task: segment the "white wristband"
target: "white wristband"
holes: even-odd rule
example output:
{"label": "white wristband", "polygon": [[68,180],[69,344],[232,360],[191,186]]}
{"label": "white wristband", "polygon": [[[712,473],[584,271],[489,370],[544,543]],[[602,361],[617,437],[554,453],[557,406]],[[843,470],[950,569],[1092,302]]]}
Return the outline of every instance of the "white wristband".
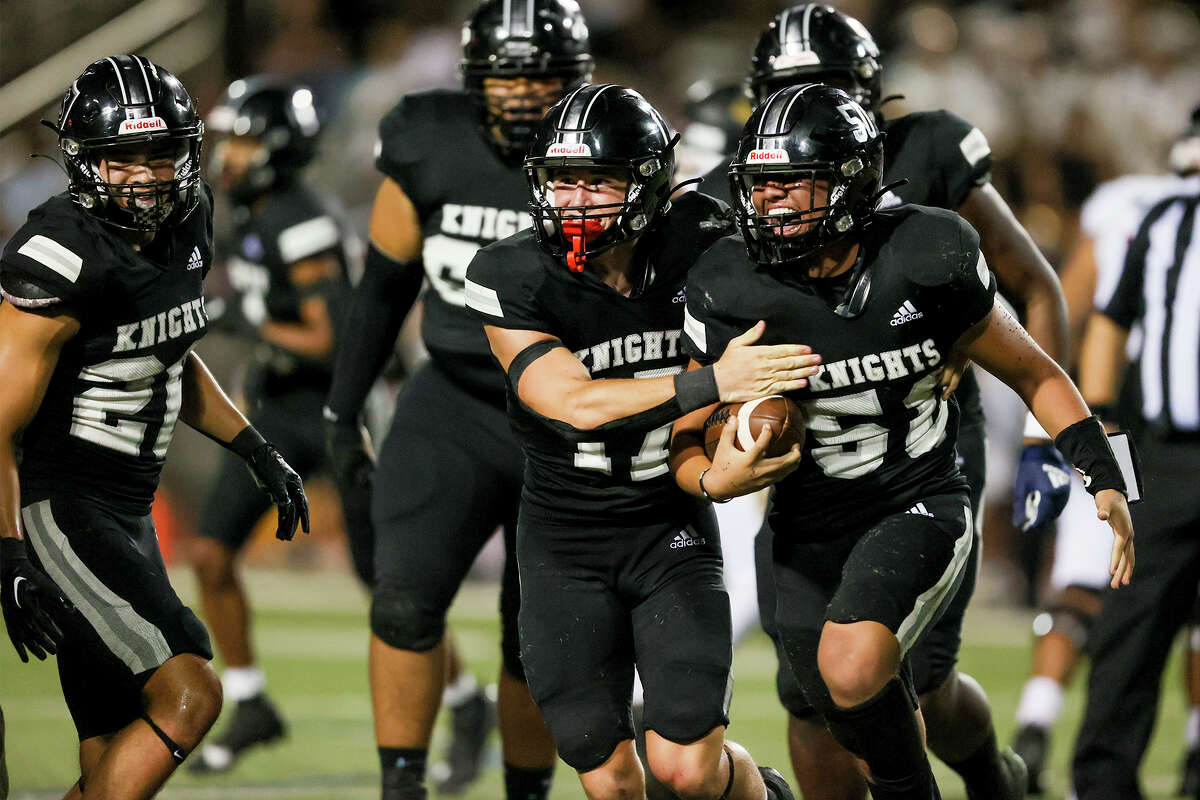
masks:
{"label": "white wristband", "polygon": [[1037,420],[1031,411],[1027,413],[1023,436],[1027,439],[1041,439],[1050,440],[1052,439]]}

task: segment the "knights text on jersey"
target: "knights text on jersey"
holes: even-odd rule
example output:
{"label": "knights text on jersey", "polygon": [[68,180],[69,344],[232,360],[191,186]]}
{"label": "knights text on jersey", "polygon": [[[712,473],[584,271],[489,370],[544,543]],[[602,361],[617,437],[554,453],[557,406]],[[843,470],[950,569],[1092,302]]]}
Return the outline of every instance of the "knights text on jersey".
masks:
{"label": "knights text on jersey", "polygon": [[161,251],[155,242],[155,261],[137,252],[103,223],[76,207],[66,195],[58,195],[39,206],[6,245],[0,265],[0,282],[7,302],[46,314],[60,308],[81,322],[79,332],[63,347],[40,407],[22,436],[20,478],[24,504],[65,487],[135,514],[148,512],[181,406],[183,359],[208,327],[202,285],[212,260],[212,203],[205,187],[198,207],[171,231]]}
{"label": "knights text on jersey", "polygon": [[[690,193],[674,201],[675,208],[647,236],[658,237],[649,260],[646,288],[633,296],[620,295],[589,272],[576,275],[541,249],[531,230],[479,251],[467,274],[468,305],[485,324],[512,329],[541,331],[556,336],[596,378],[652,378],[682,372],[688,360],[681,342],[685,302],[684,285],[687,272],[701,251],[725,230],[724,208],[700,193]],[[522,515],[533,513],[557,525],[620,524],[634,519],[649,524],[674,518],[687,505],[668,468],[670,424],[651,429],[633,424],[600,431],[581,431],[541,416],[524,404],[509,386],[509,415],[527,456]]]}
{"label": "knights text on jersey", "polygon": [[480,325],[467,311],[463,281],[469,264],[477,249],[531,227],[527,184],[521,166],[505,164],[487,144],[475,104],[465,92],[440,90],[409,94],[381,121],[378,169],[398,184],[416,207],[424,238],[422,255],[428,286],[423,296],[422,336],[429,352],[457,380],[499,396],[503,391],[503,377],[496,367]]}
{"label": "knights text on jersey", "polygon": [[981,255],[974,230],[951,212],[914,205],[878,214],[861,242],[871,282],[866,308],[858,317],[842,317],[807,284],[759,270],[749,261],[740,237],[724,238],[703,255],[688,278],[685,347],[702,365],[714,362],[732,339],[761,318],[767,324],[762,344],[805,343],[823,357],[821,372],[792,397],[805,408],[809,426],[801,467],[775,488],[773,523],[778,531],[809,539],[835,538],[847,527],[895,510],[922,492],[955,490],[966,486],[956,467],[954,449],[958,418],[957,402],[941,400],[935,389],[937,374],[959,336],[991,311],[996,284]]}
{"label": "knights text on jersey", "polygon": [[[300,306],[308,296],[319,293],[324,297],[336,329],[343,298],[349,287],[348,250],[350,233],[330,201],[302,183],[297,182],[264,198],[261,206],[254,209],[237,208],[234,236],[226,263],[231,286],[237,293],[235,312],[255,329],[267,321],[294,323],[300,321]],[[277,394],[285,388],[309,388],[326,392],[331,375],[330,359],[313,359],[277,346],[268,349],[259,370],[266,373],[250,383],[258,386],[265,381],[276,386],[270,393]],[[299,262],[328,254],[337,260],[337,273],[302,287],[296,285],[291,274],[292,267]]]}

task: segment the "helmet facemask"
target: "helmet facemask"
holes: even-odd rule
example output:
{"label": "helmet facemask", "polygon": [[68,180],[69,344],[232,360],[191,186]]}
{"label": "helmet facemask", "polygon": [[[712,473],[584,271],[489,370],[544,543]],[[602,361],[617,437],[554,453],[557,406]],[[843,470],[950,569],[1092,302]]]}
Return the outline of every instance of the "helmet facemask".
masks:
{"label": "helmet facemask", "polygon": [[475,101],[480,114],[481,124],[490,144],[505,162],[517,163],[527,155],[541,121],[551,106],[585,82],[591,72],[574,69],[558,70],[531,67],[525,63],[506,68],[499,65],[486,71],[464,67],[466,89]]}
{"label": "helmet facemask", "polygon": [[[145,233],[155,233],[170,220],[184,218],[197,204],[200,179],[200,132],[191,135],[156,137],[136,142],[125,141],[84,146],[72,138],[63,138],[60,143],[70,178],[69,193],[75,202],[107,223],[120,229]],[[110,162],[107,171],[110,179],[114,170],[111,164],[121,164],[140,155],[154,163],[170,157],[172,163],[172,177],[165,179],[139,180],[135,182],[114,182],[106,179],[102,161]],[[145,167],[138,170],[144,178]],[[163,172],[161,166],[152,172]]]}
{"label": "helmet facemask", "polygon": [[[764,265],[787,265],[806,258],[849,233],[855,226],[854,216],[846,201],[850,181],[824,166],[809,168],[790,164],[786,171],[774,171],[752,166],[735,165],[730,172],[736,215],[748,248],[755,261]],[[807,194],[796,191],[808,187]]]}
{"label": "helmet facemask", "polygon": [[[647,227],[654,210],[653,203],[647,204],[647,186],[636,178],[641,169],[613,165],[603,166],[592,163],[578,167],[599,176],[608,173],[613,179],[625,183],[623,198],[615,202],[586,205],[555,205],[555,182],[565,174],[575,172],[570,164],[527,166],[526,171],[530,185],[535,234],[550,254],[565,261],[570,271],[577,273],[584,271],[588,259],[635,238]],[[656,169],[651,160],[642,164],[647,175],[654,175]],[[589,184],[590,191],[597,190]]]}

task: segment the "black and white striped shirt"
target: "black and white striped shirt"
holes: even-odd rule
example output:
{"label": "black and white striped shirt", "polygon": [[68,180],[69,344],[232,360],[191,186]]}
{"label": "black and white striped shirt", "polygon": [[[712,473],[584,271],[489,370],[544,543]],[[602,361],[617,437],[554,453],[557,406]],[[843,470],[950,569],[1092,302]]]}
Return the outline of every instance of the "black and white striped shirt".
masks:
{"label": "black and white striped shirt", "polygon": [[1097,296],[1097,309],[1126,330],[1140,323],[1144,333],[1138,361],[1142,396],[1142,413],[1146,420],[1167,433],[1200,433],[1200,244],[1196,221],[1200,200],[1200,177],[1184,182],[1179,191],[1155,203],[1145,215],[1129,245],[1120,277],[1107,297]]}

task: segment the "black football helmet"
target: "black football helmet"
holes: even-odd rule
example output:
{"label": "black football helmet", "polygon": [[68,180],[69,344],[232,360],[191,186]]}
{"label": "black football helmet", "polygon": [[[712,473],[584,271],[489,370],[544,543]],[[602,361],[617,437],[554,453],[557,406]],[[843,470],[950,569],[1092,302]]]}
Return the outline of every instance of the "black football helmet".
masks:
{"label": "black football helmet", "polygon": [[[880,191],[883,168],[883,138],[872,116],[843,91],[820,83],[788,87],[769,96],[749,118],[729,171],[735,213],[751,258],[762,266],[787,266],[864,227],[873,216]],[[752,199],[755,186],[770,182],[786,185],[808,180],[827,187],[825,203],[817,206],[818,193],[814,191],[807,209],[759,214]],[[802,229],[789,234],[788,227]]]}
{"label": "black football helmet", "polygon": [[[125,230],[151,232],[184,219],[198,204],[200,181],[200,156],[204,126],[186,89],[173,74],[139,55],[118,55],[95,61],[75,79],[65,93],[57,126],[45,123],[57,132],[67,171],[70,197],[77,205],[111,225]],[[172,180],[130,185],[111,184],[101,177],[100,164],[108,151],[128,151],[131,145],[167,146],[176,163]],[[115,201],[119,197],[129,198],[127,208]]]}
{"label": "black football helmet", "polygon": [[207,116],[209,130],[223,134],[213,145],[210,166],[215,177],[224,166],[224,142],[229,137],[252,137],[259,144],[252,166],[227,188],[236,201],[247,202],[268,191],[288,183],[315,155],[320,124],[314,104],[313,92],[305,85],[291,81],[263,76],[254,76],[233,81]]}
{"label": "black football helmet", "polygon": [[[518,163],[527,153],[538,125],[549,106],[590,79],[593,66],[587,26],[576,0],[484,0],[464,24],[462,37],[464,54],[460,66],[466,91],[477,101],[486,137],[501,158],[510,163]],[[563,84],[560,90],[553,92],[532,91],[502,98],[490,97],[483,87],[486,78],[516,79],[522,77],[538,80],[560,78]]]}
{"label": "black football helmet", "polygon": [[1200,105],[1191,112],[1189,125],[1173,143],[1168,156],[1169,165],[1173,172],[1182,176],[1188,176],[1200,172]]}
{"label": "black football helmet", "polygon": [[[611,83],[581,86],[552,107],[537,130],[524,166],[529,186],[534,232],[543,248],[556,258],[562,258],[573,272],[582,272],[588,258],[641,235],[668,206],[675,161],[674,150],[678,137],[664,117],[637,92]],[[555,170],[567,167],[585,167],[615,171],[629,184],[623,202],[596,206],[554,206],[551,185]],[[603,231],[604,219],[613,220]]]}
{"label": "black football helmet", "polygon": [[754,51],[747,83],[752,98],[757,105],[778,89],[801,83],[830,83],[846,91],[859,105],[872,112],[877,111],[881,94],[881,68],[878,48],[871,34],[858,20],[827,5],[804,4],[794,6],[777,14],[761,33]]}

